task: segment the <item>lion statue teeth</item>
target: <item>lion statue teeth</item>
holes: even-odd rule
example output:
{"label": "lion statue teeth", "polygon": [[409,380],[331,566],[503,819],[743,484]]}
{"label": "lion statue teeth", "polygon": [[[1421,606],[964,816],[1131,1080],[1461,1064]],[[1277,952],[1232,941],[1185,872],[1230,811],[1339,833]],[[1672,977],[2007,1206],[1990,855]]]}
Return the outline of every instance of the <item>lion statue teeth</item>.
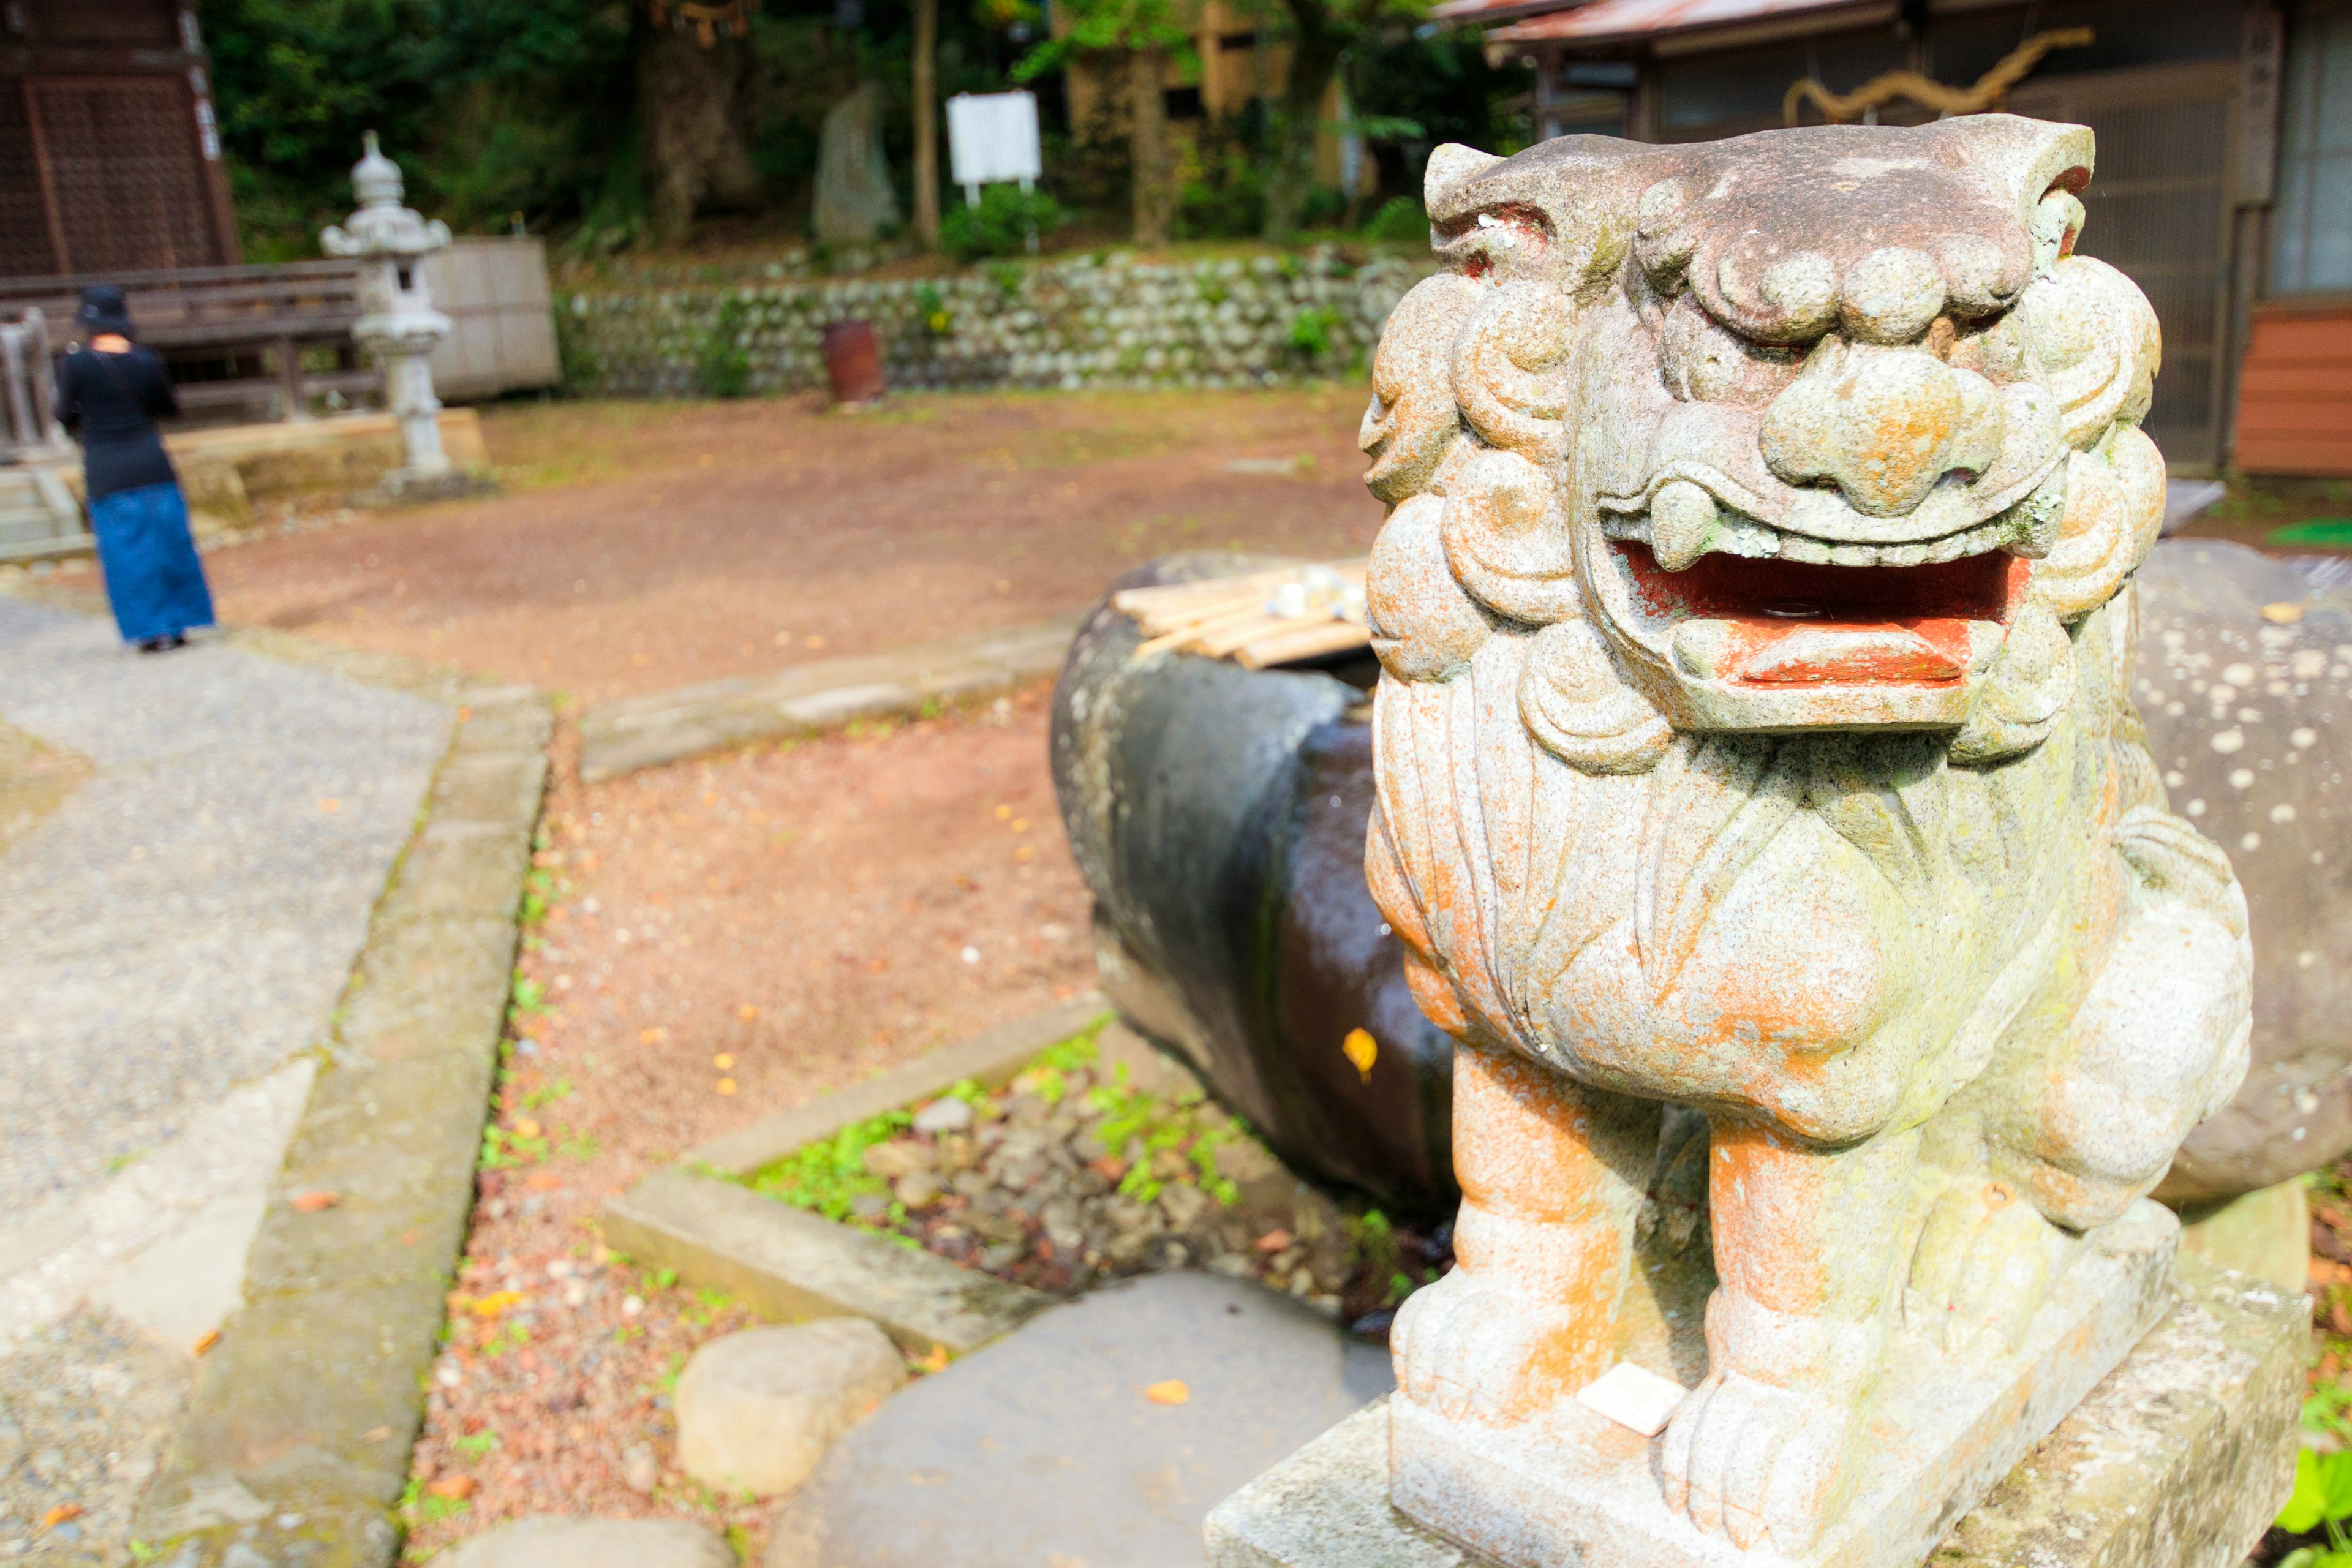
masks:
{"label": "lion statue teeth", "polygon": [[1657,1467],[1665,1505],[1738,1546],[1806,1550],[1851,1495],[1861,1432],[1898,1328],[1956,1357],[2000,1355],[2094,1234],[2153,1188],[2188,1131],[2233,1092],[2247,1066],[2251,960],[2243,901],[2223,855],[2168,810],[2130,702],[2135,573],[2159,531],[2165,464],[2142,430],[2160,349],[2154,312],[2128,279],[2074,250],[2094,153],[2085,129],[1990,114],[1912,129],[1828,126],[1677,148],[1570,136],[1505,160],[1449,145],[1430,157],[1428,205],[1443,268],[1398,305],[1378,346],[1362,437],[1370,489],[1391,506],[1370,566],[1379,785],[1367,869],[1424,1010],[1456,1038],[1457,1269],[1409,1300],[1392,1334],[1402,1397],[1454,1421],[1526,1424],[1606,1370],[1637,1229],[1658,1225],[1654,1162],[1710,1194],[1703,1222],[1675,1218],[1678,1237],[1710,1236],[1718,1283],[1705,1313],[1708,1373],[1664,1432]]}

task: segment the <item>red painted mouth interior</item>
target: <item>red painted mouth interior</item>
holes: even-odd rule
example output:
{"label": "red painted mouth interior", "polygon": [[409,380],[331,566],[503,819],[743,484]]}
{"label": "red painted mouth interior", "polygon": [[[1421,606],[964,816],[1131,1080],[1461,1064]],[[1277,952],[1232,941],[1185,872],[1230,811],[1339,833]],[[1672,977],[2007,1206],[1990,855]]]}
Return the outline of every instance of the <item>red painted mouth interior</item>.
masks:
{"label": "red painted mouth interior", "polygon": [[1612,541],[1629,569],[1635,597],[1654,616],[1726,621],[1734,628],[1721,667],[1722,678],[1740,685],[1910,684],[1958,680],[1969,668],[1969,622],[2008,622],[2030,579],[2032,563],[1999,551],[1916,567],[1846,567],[1708,553],[1680,573],[1658,568],[1646,543]]}

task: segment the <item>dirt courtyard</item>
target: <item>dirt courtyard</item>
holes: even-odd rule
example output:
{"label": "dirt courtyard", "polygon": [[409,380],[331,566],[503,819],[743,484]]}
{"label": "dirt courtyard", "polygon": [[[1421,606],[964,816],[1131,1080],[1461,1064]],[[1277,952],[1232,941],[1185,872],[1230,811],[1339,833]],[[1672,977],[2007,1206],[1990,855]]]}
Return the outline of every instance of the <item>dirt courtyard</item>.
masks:
{"label": "dirt courtyard", "polygon": [[1171,550],[1237,547],[1321,557],[1363,552],[1382,514],[1359,481],[1365,462],[1353,445],[1364,395],[1354,386],[1254,392],[910,395],[865,416],[831,415],[806,399],[685,404],[558,404],[491,407],[482,424],[507,494],[485,501],[361,515],[347,523],[213,550],[205,560],[224,618],[440,662],[562,691],[585,702],[1045,619],[1084,607],[1129,565]]}

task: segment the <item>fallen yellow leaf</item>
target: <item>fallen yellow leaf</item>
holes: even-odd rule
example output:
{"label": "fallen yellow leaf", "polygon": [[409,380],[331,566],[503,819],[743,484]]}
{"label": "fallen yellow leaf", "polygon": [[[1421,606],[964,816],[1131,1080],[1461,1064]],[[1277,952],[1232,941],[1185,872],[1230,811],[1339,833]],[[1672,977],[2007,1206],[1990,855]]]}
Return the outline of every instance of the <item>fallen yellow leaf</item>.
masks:
{"label": "fallen yellow leaf", "polygon": [[84,1511],[80,1504],[67,1502],[52,1507],[42,1517],[42,1528],[47,1529],[79,1517]]}
{"label": "fallen yellow leaf", "polygon": [[508,1309],[522,1302],[526,1298],[522,1292],[512,1290],[501,1290],[474,1300],[469,1309],[476,1316],[488,1320],[496,1318]]}
{"label": "fallen yellow leaf", "polygon": [[440,1478],[428,1484],[425,1490],[432,1495],[447,1500],[462,1500],[469,1497],[475,1492],[478,1484],[473,1477],[461,1473]]}
{"label": "fallen yellow leaf", "polygon": [[1358,1027],[1349,1031],[1342,1042],[1342,1051],[1350,1063],[1357,1068],[1363,1081],[1368,1082],[1378,1055],[1378,1046],[1375,1037],[1366,1029]]}
{"label": "fallen yellow leaf", "polygon": [[641,1044],[652,1045],[665,1042],[668,1037],[668,1031],[666,1026],[654,1026],[640,1030],[639,1038]]}
{"label": "fallen yellow leaf", "polygon": [[323,1190],[312,1190],[299,1194],[291,1199],[292,1206],[301,1213],[316,1213],[340,1205],[340,1195],[334,1192]]}
{"label": "fallen yellow leaf", "polygon": [[1013,815],[1012,808],[1007,805],[999,805],[994,809],[993,814],[997,820],[1002,821],[1009,820]]}
{"label": "fallen yellow leaf", "polygon": [[716,1084],[716,1091],[722,1096],[730,1096],[737,1091],[738,1086],[732,1078],[721,1078]]}
{"label": "fallen yellow leaf", "polygon": [[934,1373],[944,1370],[950,1362],[950,1354],[943,1343],[934,1346],[919,1363],[926,1372]]}
{"label": "fallen yellow leaf", "polygon": [[730,1071],[735,1064],[735,1058],[730,1053],[720,1053],[712,1058],[714,1068],[722,1072]]}
{"label": "fallen yellow leaf", "polygon": [[333,814],[339,812],[341,804],[339,798],[331,797],[322,797],[317,803],[319,810],[323,814]]}
{"label": "fallen yellow leaf", "polygon": [[191,1347],[191,1354],[195,1357],[202,1357],[218,1343],[222,1336],[218,1329],[211,1329],[199,1335]]}
{"label": "fallen yellow leaf", "polygon": [[534,1139],[540,1136],[541,1131],[541,1125],[532,1118],[526,1117],[519,1119],[514,1122],[512,1130],[517,1136],[526,1139]]}
{"label": "fallen yellow leaf", "polygon": [[1186,1404],[1191,1396],[1188,1384],[1181,1380],[1169,1379],[1150,1385],[1143,1390],[1146,1399],[1157,1405],[1172,1406]]}
{"label": "fallen yellow leaf", "polygon": [[737,1010],[738,1017],[744,1021],[754,1021],[759,1016],[759,1008],[752,1004],[740,1005]]}
{"label": "fallen yellow leaf", "polygon": [[2302,602],[2282,601],[2268,604],[2262,607],[2260,615],[2265,621],[2277,625],[2294,624],[2303,618],[2306,607]]}

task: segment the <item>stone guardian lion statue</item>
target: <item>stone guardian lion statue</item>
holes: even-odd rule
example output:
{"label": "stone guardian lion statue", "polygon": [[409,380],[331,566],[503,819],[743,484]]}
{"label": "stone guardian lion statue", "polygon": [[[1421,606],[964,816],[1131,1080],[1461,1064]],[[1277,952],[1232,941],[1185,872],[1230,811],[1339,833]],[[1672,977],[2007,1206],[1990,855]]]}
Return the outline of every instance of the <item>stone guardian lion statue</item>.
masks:
{"label": "stone guardian lion statue", "polygon": [[2243,900],[2224,855],[2170,811],[2127,693],[2135,634],[2133,575],[2159,532],[2166,466],[2144,432],[2160,342],[2147,300],[2114,268],[2074,253],[2094,150],[2086,129],[1987,114],[1915,128],[1824,126],[1675,148],[1568,136],[1503,160],[1453,145],[1431,156],[1427,203],[1443,268],[1399,304],[1378,347],[1363,436],[1370,489],[1391,506],[1370,566],[1379,787],[1367,870],[1423,1008],[1456,1039],[1457,1268],[1409,1300],[1392,1332],[1402,1405],[1465,1429],[1535,1428],[1610,1366],[1638,1239],[1662,1190],[1706,1192],[1717,1284],[1704,1309],[1706,1372],[1656,1440],[1651,1472],[1664,1511],[1734,1547],[1806,1557],[1853,1496],[1874,1400],[1902,1355],[1988,1364],[2018,1346],[2044,1296],[2160,1178],[2187,1131],[2232,1094],[2247,1064],[2251,956]]}

